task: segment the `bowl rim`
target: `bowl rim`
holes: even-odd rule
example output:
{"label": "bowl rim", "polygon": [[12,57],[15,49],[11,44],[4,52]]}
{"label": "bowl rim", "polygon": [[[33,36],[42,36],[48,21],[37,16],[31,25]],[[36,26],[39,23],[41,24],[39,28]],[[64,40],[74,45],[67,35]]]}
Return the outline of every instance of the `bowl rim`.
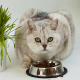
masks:
{"label": "bowl rim", "polygon": [[[26,72],[26,74],[32,77],[39,78],[46,78],[44,79],[49,78],[56,78],[53,76],[40,76],[34,75],[30,73],[29,72],[30,69],[27,69]],[[64,75],[68,72],[67,68],[63,67],[64,68],[64,72],[56,76],[59,77],[62,75]]]}

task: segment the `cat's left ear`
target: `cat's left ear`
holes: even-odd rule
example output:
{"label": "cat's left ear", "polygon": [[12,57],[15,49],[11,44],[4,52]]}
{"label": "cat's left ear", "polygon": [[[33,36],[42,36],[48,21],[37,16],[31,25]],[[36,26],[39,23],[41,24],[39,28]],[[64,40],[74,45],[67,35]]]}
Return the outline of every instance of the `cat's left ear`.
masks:
{"label": "cat's left ear", "polygon": [[36,30],[36,26],[33,22],[32,20],[28,20],[28,27],[30,32],[31,32]]}
{"label": "cat's left ear", "polygon": [[50,26],[52,30],[56,30],[58,25],[58,19],[55,19],[50,25]]}

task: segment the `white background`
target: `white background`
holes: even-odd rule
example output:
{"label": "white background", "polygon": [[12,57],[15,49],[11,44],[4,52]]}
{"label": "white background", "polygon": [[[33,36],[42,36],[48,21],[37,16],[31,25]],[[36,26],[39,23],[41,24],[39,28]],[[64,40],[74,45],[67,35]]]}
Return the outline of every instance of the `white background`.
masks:
{"label": "white background", "polygon": [[[12,12],[12,19],[8,22],[11,23],[17,18],[18,18],[18,19],[15,24],[16,24],[16,26],[18,25],[19,21],[20,18],[23,13],[28,9],[33,8],[37,9],[41,9],[42,11],[51,12],[58,10],[65,10],[71,13],[72,14],[75,25],[75,42],[74,49],[72,55],[71,55],[67,58],[65,60],[61,61],[63,65],[64,66],[68,69],[68,73],[66,75],[65,74],[63,78],[58,77],[58,78],[55,79],[58,80],[80,80],[80,23],[79,25],[80,21],[80,0],[0,0],[0,5],[2,5],[4,6],[2,7],[6,9],[8,7],[11,14]],[[23,80],[21,79],[25,80],[30,79],[38,80],[38,78],[32,78],[26,75],[25,73],[26,69],[22,69],[20,66],[20,60],[16,58],[18,57],[15,56],[15,53],[14,48],[12,43],[11,43],[7,50],[8,50],[8,52],[11,58],[12,61],[11,64],[7,58],[7,69],[5,71],[0,73],[0,80],[14,80],[12,79],[19,80]],[[8,40],[8,44],[12,41]],[[13,34],[14,34],[14,32],[10,33]],[[52,77],[50,80],[53,80]],[[46,79],[48,80],[50,79]]]}

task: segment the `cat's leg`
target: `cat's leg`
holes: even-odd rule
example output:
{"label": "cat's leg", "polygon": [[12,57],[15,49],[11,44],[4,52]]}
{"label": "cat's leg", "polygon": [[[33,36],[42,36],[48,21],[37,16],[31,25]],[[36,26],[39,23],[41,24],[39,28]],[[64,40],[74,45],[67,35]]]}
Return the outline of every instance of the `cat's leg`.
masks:
{"label": "cat's leg", "polygon": [[[60,59],[63,59],[69,56],[72,52],[74,44],[75,38],[75,27],[73,19],[70,13],[69,13],[65,11],[58,11],[58,12],[66,17],[69,23],[70,27],[68,39],[67,39],[65,48],[64,48],[60,54]],[[65,53],[65,54],[64,55],[64,53]]]}
{"label": "cat's leg", "polygon": [[27,68],[30,67],[31,63],[31,58],[25,54],[24,56],[23,54],[23,59],[21,63],[21,67],[23,68]]}
{"label": "cat's leg", "polygon": [[[17,35],[23,33],[27,30],[28,25],[27,24],[27,20],[24,21],[18,25],[18,27],[21,26],[20,28],[15,31],[15,35]],[[18,56],[19,46],[20,48],[21,44],[19,44],[22,43],[22,40],[21,39],[25,39],[24,38],[24,35],[23,34],[20,36],[16,36],[15,41],[15,51],[17,56]],[[20,39],[17,38],[22,38]],[[19,43],[17,42],[21,42]]]}
{"label": "cat's leg", "polygon": [[54,14],[57,14],[55,13],[63,15],[66,19],[68,21],[69,25],[67,26],[68,30],[67,33],[68,31],[68,36],[66,42],[66,44],[64,45],[66,45],[63,50],[59,53],[60,55],[60,60],[61,60],[68,57],[72,52],[74,44],[75,36],[75,27],[72,17],[68,12],[64,11],[58,11],[58,12],[51,14],[53,13],[49,14],[48,15],[47,17],[53,20],[54,20]]}

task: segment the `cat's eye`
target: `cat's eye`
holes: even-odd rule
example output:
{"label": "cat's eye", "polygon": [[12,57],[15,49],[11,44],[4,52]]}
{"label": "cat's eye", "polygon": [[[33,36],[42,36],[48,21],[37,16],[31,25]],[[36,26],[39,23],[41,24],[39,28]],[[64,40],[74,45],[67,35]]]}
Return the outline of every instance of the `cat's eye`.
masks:
{"label": "cat's eye", "polygon": [[49,42],[53,41],[53,37],[49,37],[48,39],[48,43]]}
{"label": "cat's eye", "polygon": [[35,39],[36,42],[41,42],[41,39],[37,37]]}

